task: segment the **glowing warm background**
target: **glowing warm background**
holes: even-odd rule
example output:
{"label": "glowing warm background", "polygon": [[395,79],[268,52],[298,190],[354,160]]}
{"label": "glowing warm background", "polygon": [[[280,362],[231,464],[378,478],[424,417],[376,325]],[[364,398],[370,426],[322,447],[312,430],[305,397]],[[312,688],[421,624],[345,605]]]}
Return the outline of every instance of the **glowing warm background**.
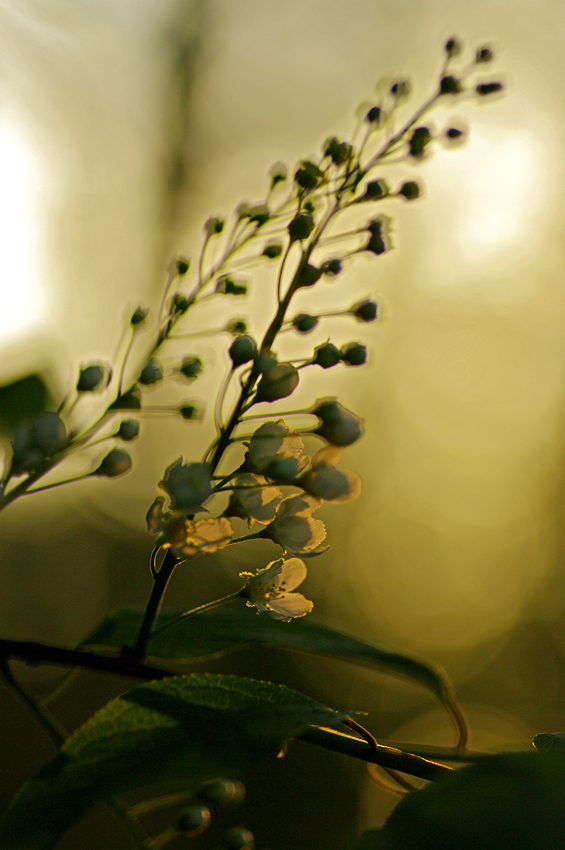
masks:
{"label": "glowing warm background", "polygon": [[[359,502],[325,511],[333,552],[310,565],[308,589],[320,618],[356,634],[424,655],[449,667],[470,713],[477,746],[526,745],[534,733],[561,728],[564,703],[563,436],[565,413],[565,294],[563,278],[564,97],[563,7],[557,1],[289,0],[282,4],[248,0],[138,3],[121,2],[0,5],[0,185],[1,378],[5,383],[32,369],[43,369],[60,394],[73,365],[111,356],[128,308],[158,299],[165,264],[172,252],[197,253],[203,219],[264,193],[265,173],[274,160],[311,156],[330,133],[347,134],[356,105],[371,96],[377,76],[409,74],[418,100],[433,86],[445,39],[458,34],[472,50],[486,43],[494,48],[498,61],[483,76],[506,81],[507,95],[488,105],[462,104],[450,112],[471,128],[466,146],[438,152],[416,169],[400,164],[387,174],[391,182],[422,177],[426,197],[410,206],[392,205],[395,251],[371,262],[361,259],[324,292],[324,305],[347,306],[368,293],[378,295],[383,320],[362,330],[373,351],[368,369],[325,373],[302,387],[299,401],[333,393],[367,420],[368,436],[346,454],[347,465],[363,474],[365,492]],[[146,425],[145,441],[135,447],[137,470],[123,482],[86,483],[52,495],[23,499],[4,515],[3,632],[30,637],[75,641],[113,605],[142,600],[148,587],[130,589],[141,574],[146,581],[143,517],[163,467],[181,453],[188,458],[208,441],[194,427],[172,421]],[[327,664],[297,668],[297,682],[327,700],[375,711],[374,731],[388,737],[450,742],[429,702],[412,688],[348,674],[344,699]],[[336,320],[319,333],[338,344],[359,337],[360,326]],[[203,346],[210,376],[219,376],[223,360],[216,340]],[[213,589],[230,589],[233,572],[225,563],[210,581]],[[250,299],[251,327],[261,328],[256,299]],[[135,564],[122,537],[134,537]],[[431,120],[441,129],[448,112],[438,112]],[[257,548],[258,567],[273,552]],[[24,526],[28,546],[19,546]]]}

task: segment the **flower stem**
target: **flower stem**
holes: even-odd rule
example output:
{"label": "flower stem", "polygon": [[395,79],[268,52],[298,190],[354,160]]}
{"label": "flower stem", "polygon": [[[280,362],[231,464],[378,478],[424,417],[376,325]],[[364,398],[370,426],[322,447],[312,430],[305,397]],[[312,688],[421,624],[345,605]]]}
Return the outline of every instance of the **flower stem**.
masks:
{"label": "flower stem", "polygon": [[242,597],[246,588],[244,587],[237,591],[224,597],[209,602],[185,612],[171,621],[151,632],[149,636],[149,640],[182,621],[205,611],[219,606],[239,597]]}
{"label": "flower stem", "polygon": [[126,654],[129,660],[133,662],[140,662],[145,658],[147,642],[150,638],[153,625],[160,609],[167,586],[177,563],[176,559],[169,549],[159,571],[155,575],[154,585],[148,600],[143,619],[136,641]]}

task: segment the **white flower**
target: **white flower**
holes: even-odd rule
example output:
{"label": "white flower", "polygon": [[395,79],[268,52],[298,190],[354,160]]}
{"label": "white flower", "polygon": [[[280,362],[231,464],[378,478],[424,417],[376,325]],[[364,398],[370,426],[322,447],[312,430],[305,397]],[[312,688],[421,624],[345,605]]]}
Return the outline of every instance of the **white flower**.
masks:
{"label": "white flower", "polygon": [[291,558],[287,560],[282,559],[272,562],[264,569],[255,574],[241,573],[240,575],[246,578],[247,584],[248,605],[256,607],[259,612],[267,613],[275,619],[287,622],[294,618],[301,617],[312,611],[313,603],[301,594],[291,592],[306,578],[307,572],[304,562],[297,558]]}
{"label": "white flower", "polygon": [[182,464],[182,457],[169,466],[165,472],[164,478],[159,485],[169,496],[174,508],[193,514],[202,509],[202,505],[211,496],[211,476],[209,464],[197,463]]}
{"label": "white flower", "polygon": [[264,476],[249,474],[242,474],[235,479],[234,491],[245,512],[250,519],[262,524],[267,524],[274,519],[276,509],[282,498],[282,493],[277,487],[269,486]]}
{"label": "white flower", "polygon": [[302,495],[289,496],[281,502],[276,510],[275,519],[265,528],[264,535],[280,545],[286,552],[304,557],[322,553],[327,548],[317,549],[326,536],[326,530],[323,522],[312,519],[312,512],[322,505],[320,501],[308,495]]}
{"label": "white flower", "polygon": [[194,521],[187,519],[181,511],[163,511],[164,497],[158,497],[148,511],[147,517],[148,530],[154,534],[158,534],[158,545],[170,549],[177,558],[191,558],[201,554],[216,552],[229,544],[233,535],[233,527],[227,518],[205,519]]}
{"label": "white flower", "polygon": [[308,493],[316,498],[334,502],[344,502],[358,497],[361,491],[361,481],[358,475],[352,472],[344,472],[335,468],[344,450],[334,446],[327,446],[319,451],[312,459],[311,465],[307,472],[300,479],[300,485]]}
{"label": "white flower", "polygon": [[265,473],[272,461],[289,458],[298,458],[304,447],[302,440],[298,434],[290,429],[283,420],[266,422],[257,429],[251,438],[246,458],[250,469],[254,472],[261,474]]}

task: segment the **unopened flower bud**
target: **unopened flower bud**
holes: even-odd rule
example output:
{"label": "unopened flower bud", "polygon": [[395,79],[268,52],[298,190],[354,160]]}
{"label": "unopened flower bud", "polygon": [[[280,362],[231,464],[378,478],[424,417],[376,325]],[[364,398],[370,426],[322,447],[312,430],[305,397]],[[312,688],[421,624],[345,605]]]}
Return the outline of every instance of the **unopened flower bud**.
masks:
{"label": "unopened flower bud", "polygon": [[196,513],[211,495],[211,478],[209,465],[204,463],[193,463],[183,464],[181,458],[169,466],[165,472],[164,477],[159,486],[168,494],[175,508],[192,513]]}
{"label": "unopened flower bud", "polygon": [[314,163],[310,161],[304,161],[299,169],[295,173],[295,182],[303,189],[309,191],[317,187],[323,178],[324,174],[322,170]]}
{"label": "unopened flower bud", "polygon": [[221,234],[224,228],[224,219],[219,217],[211,216],[206,221],[203,228],[207,236],[210,237]]}
{"label": "unopened flower bud", "polygon": [[118,430],[116,436],[125,441],[131,441],[137,437],[139,433],[139,423],[135,420],[129,419],[121,422]]}
{"label": "unopened flower bud", "polygon": [[130,318],[130,322],[131,326],[135,328],[140,325],[144,322],[148,314],[148,309],[139,306],[134,312]]}
{"label": "unopened flower bud", "polygon": [[314,227],[314,221],[310,212],[303,211],[296,214],[296,216],[289,222],[288,229],[291,241],[302,240],[308,238]]}
{"label": "unopened flower bud", "polygon": [[184,276],[188,271],[190,267],[190,260],[186,259],[182,257],[178,257],[176,260],[176,271],[178,276]]}
{"label": "unopened flower bud", "polygon": [[367,347],[360,343],[350,343],[341,347],[340,352],[342,361],[348,365],[353,366],[359,366],[365,364],[367,359]]}
{"label": "unopened flower bud", "polygon": [[237,826],[228,830],[223,837],[222,846],[225,850],[254,850],[255,846],[254,836],[248,829],[242,826]]}
{"label": "unopened flower bud", "polygon": [[238,283],[226,274],[217,280],[215,290],[217,293],[236,296],[242,296],[247,294],[247,286],[244,284]]}
{"label": "unopened flower bud", "polygon": [[378,305],[373,300],[367,299],[353,306],[350,310],[351,314],[354,315],[357,320],[363,322],[372,322],[377,318],[378,312]]}
{"label": "unopened flower bud", "polygon": [[108,409],[111,410],[140,410],[142,406],[139,388],[135,387],[119,396]]}
{"label": "unopened flower bud", "polygon": [[245,799],[245,787],[242,782],[222,779],[214,779],[204,784],[198,793],[198,797],[205,802],[217,804],[224,806],[234,807],[240,804]]}
{"label": "unopened flower bud", "polygon": [[366,115],[366,119],[369,123],[373,123],[377,125],[380,123],[381,116],[382,112],[381,108],[378,106],[372,106],[368,111]]}
{"label": "unopened flower bud", "polygon": [[459,80],[455,76],[451,75],[443,76],[440,82],[440,94],[442,95],[453,94],[458,94],[461,90],[461,85]]}
{"label": "unopened flower bud", "polygon": [[270,219],[270,211],[268,205],[264,204],[258,204],[253,206],[249,209],[248,216],[251,222],[256,223],[259,228]]}
{"label": "unopened flower bud", "polygon": [[171,300],[171,308],[172,312],[180,314],[184,314],[186,312],[193,302],[189,299],[182,293],[175,293]]}
{"label": "unopened flower bud", "polygon": [[237,336],[237,335],[244,334],[247,330],[247,322],[243,319],[240,318],[236,319],[232,319],[228,321],[225,327],[225,330],[230,333]]}
{"label": "unopened flower bud", "polygon": [[178,411],[182,418],[186,420],[198,420],[202,419],[202,412],[199,408],[195,406],[190,404],[179,406]]}
{"label": "unopened flower bud", "polygon": [[194,837],[202,833],[210,825],[211,819],[210,810],[205,806],[196,804],[187,807],[180,812],[177,825],[178,831],[186,837]]}
{"label": "unopened flower bud", "polygon": [[423,126],[415,128],[409,140],[409,147],[410,155],[416,158],[421,158],[425,152],[425,150],[432,138],[428,127]]}
{"label": "unopened flower bud", "polygon": [[367,184],[365,193],[362,197],[362,200],[373,201],[379,200],[387,196],[389,191],[388,186],[384,180],[381,179],[372,181]]}
{"label": "unopened flower bud", "polygon": [[272,461],[269,463],[264,472],[265,476],[271,479],[281,482],[292,482],[303,470],[304,465],[301,458],[293,457],[274,457]]}
{"label": "unopened flower bud", "polygon": [[299,383],[299,374],[296,368],[292,364],[286,363],[279,363],[263,375],[258,385],[255,397],[255,402],[273,402],[286,397],[290,396]]}
{"label": "unopened flower bud", "polygon": [[350,157],[352,152],[352,148],[350,144],[346,142],[341,142],[335,137],[333,137],[326,142],[324,153],[326,157],[330,157],[335,165],[340,165],[347,161]]}
{"label": "unopened flower bud", "polygon": [[132,461],[130,456],[125,450],[115,448],[111,450],[108,455],[104,458],[100,465],[92,474],[111,478],[120,476],[127,473],[132,468]]}
{"label": "unopened flower bud", "polygon": [[368,243],[364,246],[363,250],[371,252],[376,255],[380,255],[386,252],[387,246],[383,233],[384,219],[376,219],[368,223],[367,229],[371,235]]}
{"label": "unopened flower bud", "polygon": [[278,162],[273,165],[269,171],[269,175],[271,178],[272,186],[274,186],[281,182],[285,181],[287,178],[287,173],[288,173],[286,164],[282,162]]}
{"label": "unopened flower bud", "polygon": [[398,100],[401,100],[407,98],[410,92],[410,84],[408,80],[400,80],[393,83],[390,89],[391,94]]}
{"label": "unopened flower bud", "polygon": [[155,359],[151,359],[143,369],[138,379],[138,383],[147,386],[155,384],[162,380],[163,376],[163,371],[161,365]]}
{"label": "unopened flower bud", "polygon": [[322,270],[310,264],[305,264],[299,271],[295,283],[296,288],[302,288],[309,287],[315,284],[322,275]]}
{"label": "unopened flower bud", "polygon": [[31,430],[31,441],[33,446],[43,452],[47,458],[64,447],[67,441],[67,433],[65,424],[58,414],[52,411],[42,411],[35,419],[32,423]]}
{"label": "unopened flower bud", "polygon": [[234,369],[252,360],[257,355],[257,348],[254,340],[249,334],[243,334],[236,337],[229,349],[229,353]]}
{"label": "unopened flower bud", "polygon": [[341,356],[339,350],[336,346],[328,342],[316,347],[312,363],[326,369],[330,368],[338,364],[341,360]]}
{"label": "unopened flower bud", "polygon": [[454,141],[460,139],[464,134],[464,130],[454,127],[450,127],[445,131],[445,135],[449,140]]}
{"label": "unopened flower bud", "polygon": [[487,96],[492,94],[497,93],[503,90],[503,84],[499,82],[489,82],[491,83],[479,84],[476,87],[476,93],[480,96]]}
{"label": "unopened flower bud", "polygon": [[93,392],[99,388],[105,377],[105,376],[110,374],[108,368],[100,365],[92,365],[86,367],[80,371],[79,377],[76,388],[79,393],[86,392]]}
{"label": "unopened flower bud", "polygon": [[179,369],[180,373],[187,379],[194,379],[201,373],[203,366],[201,359],[196,356],[189,356],[184,358]]}
{"label": "unopened flower bud", "polygon": [[398,195],[402,195],[406,200],[410,201],[418,198],[420,194],[420,188],[418,183],[414,181],[406,181],[400,188],[397,193]]}
{"label": "unopened flower bud", "polygon": [[323,274],[331,276],[337,276],[342,270],[342,264],[340,260],[336,258],[330,260],[323,263],[320,268]]}
{"label": "unopened flower bud", "polygon": [[355,442],[362,436],[364,429],[362,420],[334,399],[328,399],[317,402],[312,412],[320,418],[321,424],[314,432],[321,436],[331,444],[337,446],[348,446]]}
{"label": "unopened flower bud", "polygon": [[266,244],[263,250],[262,255],[270,259],[274,259],[278,257],[282,254],[283,249],[283,245],[279,242],[272,241]]}
{"label": "unopened flower bud", "polygon": [[448,56],[451,57],[457,56],[461,50],[461,44],[458,39],[454,38],[450,38],[445,44],[445,50]]}
{"label": "unopened flower bud", "polygon": [[304,313],[300,313],[292,321],[294,328],[300,333],[304,334],[308,333],[316,327],[319,321],[318,317]]}
{"label": "unopened flower bud", "polygon": [[269,371],[275,366],[277,365],[277,357],[271,350],[261,350],[254,359],[254,369],[260,374],[264,374]]}
{"label": "unopened flower bud", "polygon": [[493,60],[493,54],[492,49],[485,47],[478,49],[476,53],[475,60],[476,64],[487,63]]}

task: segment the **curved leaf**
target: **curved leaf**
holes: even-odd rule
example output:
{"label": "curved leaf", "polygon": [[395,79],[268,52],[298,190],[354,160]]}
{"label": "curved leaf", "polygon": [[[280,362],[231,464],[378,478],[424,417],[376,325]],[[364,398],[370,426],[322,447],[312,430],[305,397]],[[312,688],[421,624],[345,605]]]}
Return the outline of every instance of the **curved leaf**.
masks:
{"label": "curved leaf", "polygon": [[[434,693],[442,702],[454,699],[454,692],[446,673],[440,668],[404,653],[396,652],[379,645],[372,644],[305,618],[282,622],[254,613],[247,608],[236,610],[212,610],[184,620],[151,639],[147,653],[152,658],[171,659],[181,663],[194,662],[246,649],[255,644],[276,646],[287,649],[332,657],[416,680]],[[119,648],[134,643],[141,621],[141,612],[123,608],[107,616],[96,630],[82,643],[80,647]],[[162,627],[179,616],[175,614],[161,614],[156,627]]]}
{"label": "curved leaf", "polygon": [[98,801],[125,790],[129,792],[155,784],[197,783],[221,775],[239,775],[261,760],[277,755],[288,738],[296,736],[313,724],[333,725],[346,716],[284,686],[230,675],[190,674],[144,684],[109,702],[67,740],[59,753],[23,787],[12,803],[0,825],[0,846],[5,850],[48,850],[68,827]]}

